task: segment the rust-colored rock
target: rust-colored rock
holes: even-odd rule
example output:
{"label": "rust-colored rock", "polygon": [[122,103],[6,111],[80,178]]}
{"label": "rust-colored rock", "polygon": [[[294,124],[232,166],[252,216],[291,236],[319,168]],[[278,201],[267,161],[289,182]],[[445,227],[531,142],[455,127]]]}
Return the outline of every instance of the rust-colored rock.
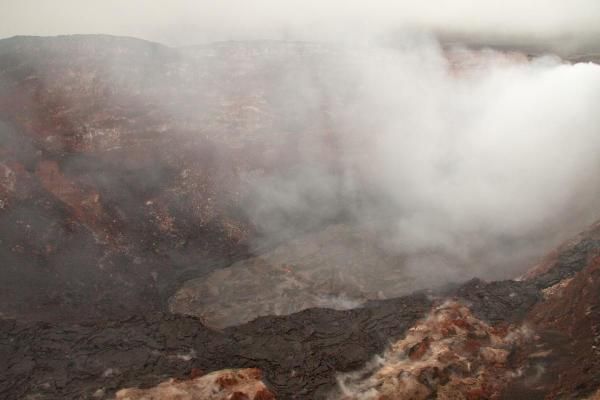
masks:
{"label": "rust-colored rock", "polygon": [[119,390],[116,395],[116,400],[234,400],[274,400],[275,396],[266,387],[260,379],[260,370],[252,369],[246,369],[224,370],[215,372],[186,381],[176,381],[172,379],[149,389],[142,389],[132,388]]}
{"label": "rust-colored rock", "polygon": [[418,343],[409,349],[408,352],[409,358],[413,361],[415,361],[421,359],[425,353],[429,350],[430,346],[430,339],[429,337],[425,337],[422,341]]}
{"label": "rust-colored rock", "polygon": [[534,356],[542,350],[547,350],[539,357],[540,362],[548,358],[552,362],[546,362],[547,375],[555,377],[551,383],[552,390],[550,392],[553,397],[559,397],[566,394],[577,393],[585,394],[589,389],[600,387],[600,377],[597,373],[600,367],[600,256],[592,255],[588,259],[585,267],[572,277],[566,277],[556,285],[559,289],[555,290],[532,309],[528,318],[535,326],[537,331],[549,333],[542,336],[543,348],[531,350]]}
{"label": "rust-colored rock", "polygon": [[[477,318],[472,314],[468,307],[455,302],[447,302],[435,308],[428,317],[411,328],[405,338],[393,344],[381,358],[376,360],[363,371],[340,376],[339,399],[427,399],[433,396],[439,399],[480,399],[497,398],[503,389],[516,373],[511,367],[506,365],[509,353],[517,346],[529,340],[530,334],[527,329],[515,326],[505,329],[500,335],[493,327]],[[454,325],[455,331],[449,335],[449,325]]]}
{"label": "rust-colored rock", "polygon": [[194,379],[202,376],[206,373],[202,370],[198,368],[192,368],[190,372],[190,379]]}

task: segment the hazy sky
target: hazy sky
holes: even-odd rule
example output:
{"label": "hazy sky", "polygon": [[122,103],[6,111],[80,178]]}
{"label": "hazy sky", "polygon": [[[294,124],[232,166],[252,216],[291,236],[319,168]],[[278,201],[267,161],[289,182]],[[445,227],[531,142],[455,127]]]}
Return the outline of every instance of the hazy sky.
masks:
{"label": "hazy sky", "polygon": [[406,26],[420,26],[452,31],[553,37],[593,33],[600,34],[600,1],[596,0],[401,0],[372,0],[366,1],[344,0],[152,0],[0,0],[0,37],[19,35],[50,35],[80,33],[104,33],[139,37],[174,45],[184,45],[216,40],[265,38],[270,39],[292,38],[297,39],[340,39],[348,35],[366,32],[370,34]]}

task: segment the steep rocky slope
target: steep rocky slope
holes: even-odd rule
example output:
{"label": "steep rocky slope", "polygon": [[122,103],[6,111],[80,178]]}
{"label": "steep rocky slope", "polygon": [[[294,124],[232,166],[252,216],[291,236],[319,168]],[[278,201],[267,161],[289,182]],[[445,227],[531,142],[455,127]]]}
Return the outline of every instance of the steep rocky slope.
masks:
{"label": "steep rocky slope", "polygon": [[[231,323],[272,312],[289,313],[313,306],[347,307],[369,299],[393,297],[448,280],[467,280],[483,269],[475,266],[489,262],[485,270],[494,271],[493,265],[522,269],[518,255],[529,247],[545,249],[553,236],[544,232],[535,237],[490,237],[463,259],[433,245],[414,254],[385,243],[395,226],[386,214],[400,212],[377,195],[370,170],[373,160],[365,159],[366,137],[349,135],[349,131],[377,128],[381,116],[368,117],[359,127],[349,124],[348,114],[360,113],[359,66],[372,56],[363,49],[294,42],[223,43],[179,49],[135,39],[106,36],[68,36],[51,38],[17,37],[0,41],[0,255],[5,265],[0,270],[0,314],[12,317],[53,320],[105,317],[171,308],[192,315],[210,314],[240,300],[233,294],[250,288],[223,286],[224,294],[208,294],[203,286],[210,282],[221,285],[224,272],[209,273],[251,256],[259,256],[228,269],[235,275],[254,267],[276,279],[265,292],[266,300],[243,319],[231,314]],[[451,75],[468,73],[491,63],[528,63],[528,56],[514,52],[500,53],[447,49],[444,62]],[[443,263],[452,272],[440,277],[434,270],[418,282],[403,266],[412,264],[422,278],[421,265]],[[301,271],[289,293],[290,304],[273,304],[283,288],[290,284],[288,267],[293,264]],[[294,252],[291,247],[320,243],[315,254]],[[399,277],[387,286],[381,282],[384,272]],[[377,271],[367,275],[358,267],[359,261]],[[349,264],[345,274],[334,276],[339,264]],[[492,261],[499,248],[508,257]],[[169,300],[186,283],[182,293]],[[342,283],[347,293],[339,296]]]}
{"label": "steep rocky slope", "polygon": [[[184,79],[199,79],[206,91],[222,95],[216,88],[209,89],[213,77],[180,74],[187,64],[177,65],[182,56],[163,46],[132,39],[105,37],[15,38],[0,42],[0,55],[2,66],[0,99],[2,172],[2,260],[2,312],[7,315],[56,317],[118,313],[125,305],[126,313],[142,308],[156,307],[160,300],[161,284],[169,285],[175,275],[207,271],[246,253],[247,224],[236,215],[235,198],[236,185],[232,184],[233,167],[245,169],[245,157],[221,150],[213,141],[223,139],[233,147],[246,138],[221,137],[214,125],[232,123],[217,116],[227,107],[221,99],[208,96],[216,109],[207,111],[210,122],[186,121],[168,112],[168,107],[193,106],[195,118],[204,118],[194,111],[203,108],[195,99],[177,97],[178,104],[169,104],[169,93],[194,87]],[[227,163],[228,157],[235,157],[236,163]]]}

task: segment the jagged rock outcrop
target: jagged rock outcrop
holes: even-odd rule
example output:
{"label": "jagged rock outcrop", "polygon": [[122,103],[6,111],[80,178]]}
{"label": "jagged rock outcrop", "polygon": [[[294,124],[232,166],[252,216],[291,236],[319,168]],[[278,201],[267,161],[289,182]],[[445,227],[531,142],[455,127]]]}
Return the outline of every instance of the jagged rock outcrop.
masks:
{"label": "jagged rock outcrop", "polygon": [[257,369],[241,369],[239,370],[224,370],[215,372],[189,380],[179,381],[172,379],[149,389],[121,389],[116,394],[115,400],[236,400],[275,400],[274,396],[267,388],[261,380],[261,372]]}
{"label": "jagged rock outcrop", "polygon": [[446,302],[434,308],[428,316],[408,330],[404,338],[391,345],[381,357],[377,358],[364,370],[340,376],[340,393],[335,397],[346,400],[357,399],[363,400],[374,399],[469,399],[497,398],[508,382],[518,375],[518,367],[509,363],[509,357],[516,348],[531,340],[534,333],[526,327],[505,325],[491,326],[475,317],[467,307],[460,303]]}
{"label": "jagged rock outcrop", "polygon": [[595,398],[599,386],[600,312],[600,224],[597,223],[581,234],[559,247],[521,277],[522,288],[536,299],[521,306],[509,306],[505,301],[524,298],[523,293],[500,282],[484,285],[476,281],[470,282],[445,295],[460,297],[460,303],[447,303],[435,307],[429,316],[420,321],[408,331],[405,337],[393,344],[363,370],[339,376],[340,386],[334,393],[336,398],[363,399],[423,398],[458,399],[572,399]]}

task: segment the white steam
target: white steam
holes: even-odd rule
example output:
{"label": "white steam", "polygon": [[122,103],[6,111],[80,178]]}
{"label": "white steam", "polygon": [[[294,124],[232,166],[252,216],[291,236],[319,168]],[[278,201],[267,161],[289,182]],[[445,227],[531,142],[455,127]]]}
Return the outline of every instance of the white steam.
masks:
{"label": "white steam", "polygon": [[[353,85],[351,93],[331,83],[321,91],[346,93],[342,101],[331,101],[330,118],[338,134],[335,150],[321,144],[321,154],[312,150],[297,171],[307,171],[261,181],[251,181],[258,193],[248,205],[251,218],[265,232],[277,235],[293,226],[309,229],[339,214],[350,214],[360,225],[374,227],[388,251],[409,255],[406,268],[417,270],[428,279],[444,280],[459,276],[510,277],[562,240],[598,218],[600,209],[600,113],[600,66],[591,63],[570,65],[550,56],[531,60],[516,53],[503,54],[490,51],[474,52],[463,50],[444,51],[431,39],[412,39],[395,48],[353,49],[344,61],[347,82]],[[332,166],[323,162],[331,151],[339,164],[336,178],[332,178]],[[300,78],[299,87],[311,85]],[[325,155],[318,160],[314,153]]]}

